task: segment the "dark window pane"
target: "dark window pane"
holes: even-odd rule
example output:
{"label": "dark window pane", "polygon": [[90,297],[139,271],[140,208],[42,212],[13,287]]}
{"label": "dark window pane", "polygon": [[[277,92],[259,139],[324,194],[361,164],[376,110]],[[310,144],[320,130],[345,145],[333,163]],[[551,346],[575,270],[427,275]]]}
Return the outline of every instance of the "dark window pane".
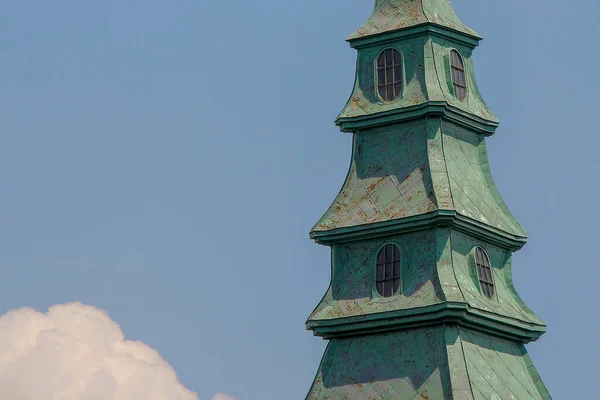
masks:
{"label": "dark window pane", "polygon": [[455,84],[456,97],[461,101],[465,99],[466,95],[465,89],[459,86],[456,86]]}
{"label": "dark window pane", "polygon": [[393,72],[393,68],[386,68],[386,85],[389,84],[393,84],[394,82]]}
{"label": "dark window pane", "polygon": [[479,280],[483,281],[483,277],[485,276],[485,271],[482,266],[479,266],[477,273],[479,274]]}
{"label": "dark window pane", "polygon": [[377,264],[380,264],[385,262],[384,257],[384,253],[380,251],[378,254],[377,259]]}
{"label": "dark window pane", "polygon": [[[403,71],[402,66],[402,58],[401,53],[394,49],[387,49],[379,55],[377,62],[377,85],[380,96],[382,100],[389,101],[393,100],[401,94],[402,88]],[[383,90],[381,86],[385,86]]]}
{"label": "dark window pane", "polygon": [[385,58],[386,66],[390,66],[393,65],[393,54],[394,50],[392,49],[387,49],[385,52]]}
{"label": "dark window pane", "polygon": [[384,284],[384,297],[389,297],[393,295],[393,293],[392,289],[393,289],[391,281],[386,281]]}
{"label": "dark window pane", "polygon": [[384,54],[381,54],[378,58],[378,68],[384,68],[385,66],[385,61]]}
{"label": "dark window pane", "polygon": [[394,295],[398,290],[401,284],[400,279],[401,258],[400,249],[396,246],[392,244],[388,244],[381,248],[377,255],[376,274],[376,289],[380,296],[387,297]]}
{"label": "dark window pane", "polygon": [[396,293],[398,292],[400,285],[400,279],[395,279],[393,282],[393,292]]}
{"label": "dark window pane", "polygon": [[463,86],[464,87],[466,87],[466,79],[464,71],[460,71],[459,76],[459,84]]}
{"label": "dark window pane", "polygon": [[401,93],[402,89],[401,84],[397,83],[396,85],[395,83],[394,89],[395,93],[395,97],[398,97]]}
{"label": "dark window pane", "polygon": [[478,248],[476,250],[476,261],[478,264],[482,264],[481,250],[482,249]]}
{"label": "dark window pane", "polygon": [[394,83],[401,83],[402,81],[402,67],[399,65],[398,65],[394,67]]}
{"label": "dark window pane", "polygon": [[484,295],[490,298],[493,298],[494,294],[493,272],[489,262],[489,258],[485,252],[482,248],[476,248],[475,253],[476,268],[478,274],[481,291]]}
{"label": "dark window pane", "polygon": [[393,279],[393,264],[391,263],[386,263],[385,268],[385,279],[388,280]]}
{"label": "dark window pane", "polygon": [[387,86],[386,87],[386,100],[392,100],[394,99],[393,86],[391,85]]}
{"label": "dark window pane", "polygon": [[389,262],[393,260],[394,245],[391,245],[389,244],[385,246],[385,256],[386,262]]}
{"label": "dark window pane", "polygon": [[457,98],[462,101],[466,98],[466,78],[464,68],[464,63],[461,56],[456,50],[452,50],[450,55],[451,63],[451,77],[454,89],[454,93]]}
{"label": "dark window pane", "polygon": [[384,268],[384,264],[378,264],[377,267],[377,282],[382,281],[385,279]]}
{"label": "dark window pane", "polygon": [[383,68],[378,70],[378,85],[384,85],[385,83],[385,68],[384,70]]}

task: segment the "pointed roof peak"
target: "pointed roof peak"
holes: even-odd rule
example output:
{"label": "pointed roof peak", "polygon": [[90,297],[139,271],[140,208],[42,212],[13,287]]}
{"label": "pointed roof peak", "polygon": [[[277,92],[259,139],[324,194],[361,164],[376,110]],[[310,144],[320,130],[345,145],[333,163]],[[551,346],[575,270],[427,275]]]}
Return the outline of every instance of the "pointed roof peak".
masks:
{"label": "pointed roof peak", "polygon": [[460,21],[455,12],[449,0],[376,0],[373,12],[369,19],[357,30],[348,37],[349,41],[384,33],[412,27],[420,25],[430,24],[440,26],[466,35],[478,39],[482,39],[479,35]]}

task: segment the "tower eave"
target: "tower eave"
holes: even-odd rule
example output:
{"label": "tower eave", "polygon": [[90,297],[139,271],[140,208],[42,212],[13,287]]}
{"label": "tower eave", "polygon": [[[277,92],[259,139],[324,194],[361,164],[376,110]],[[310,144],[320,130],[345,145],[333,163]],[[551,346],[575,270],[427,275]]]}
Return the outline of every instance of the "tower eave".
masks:
{"label": "tower eave", "polygon": [[390,41],[401,39],[406,39],[424,34],[429,34],[449,39],[463,44],[471,48],[477,47],[483,38],[477,34],[470,34],[453,29],[446,26],[428,22],[420,24],[371,34],[362,36],[357,36],[351,35],[346,40],[352,48],[360,48],[368,46],[375,43],[383,43]]}
{"label": "tower eave", "polygon": [[464,216],[454,210],[437,210],[432,212],[411,217],[384,221],[375,223],[329,229],[313,229],[310,233],[310,238],[323,245],[359,240],[394,234],[411,232],[439,226],[450,226],[460,231],[485,240],[508,250],[516,251],[522,248],[527,242],[528,237],[524,231],[515,234],[499,229]]}
{"label": "tower eave", "polygon": [[343,133],[352,133],[364,129],[415,119],[429,115],[433,116],[442,115],[460,125],[475,129],[486,136],[492,136],[499,125],[498,119],[487,119],[464,111],[447,103],[446,101],[429,102],[410,107],[398,108],[380,112],[358,116],[343,116],[341,113],[334,121]]}
{"label": "tower eave", "polygon": [[486,332],[495,336],[518,341],[524,344],[537,340],[546,332],[547,328],[546,324],[514,319],[474,308],[465,303],[451,302],[445,302],[440,304],[420,308],[416,308],[341,318],[323,320],[309,319],[306,323],[307,330],[313,331],[314,335],[327,339],[377,333],[393,330],[403,330],[447,323],[455,323],[462,326]]}

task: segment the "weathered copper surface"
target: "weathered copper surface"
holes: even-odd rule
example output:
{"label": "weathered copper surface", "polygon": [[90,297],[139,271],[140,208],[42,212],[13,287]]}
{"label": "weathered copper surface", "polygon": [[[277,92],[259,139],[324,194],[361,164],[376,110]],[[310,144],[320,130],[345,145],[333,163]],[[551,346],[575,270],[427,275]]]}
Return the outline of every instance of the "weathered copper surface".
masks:
{"label": "weathered copper surface", "polygon": [[[329,289],[307,321],[307,328],[330,342],[307,399],[430,400],[454,399],[469,400],[544,400],[551,399],[523,345],[538,338],[546,331],[545,323],[528,308],[514,288],[512,277],[512,254],[526,243],[527,235],[501,198],[490,173],[485,138],[494,133],[498,122],[485,103],[476,85],[472,55],[480,37],[459,21],[447,0],[377,0],[371,18],[348,39],[358,51],[357,75],[352,95],[336,121],[343,131],[353,134],[353,147],[349,172],[342,188],[331,206],[310,232],[314,240],[331,247],[332,278]],[[402,89],[394,100],[379,96],[376,63],[380,54],[391,47],[402,55]],[[389,298],[377,292],[377,253],[389,243],[400,249],[400,286]],[[464,63],[465,77],[456,96],[449,57],[456,51]],[[475,254],[486,254],[489,260],[483,291]]]}
{"label": "weathered copper surface", "polygon": [[466,26],[459,20],[450,4],[449,0],[423,0],[419,1],[403,0],[376,0],[374,11],[370,18],[356,31],[349,36],[348,40],[375,35],[395,30],[409,28],[418,25],[429,23],[439,25],[462,33],[477,38],[481,38],[476,32]]}
{"label": "weathered copper surface", "polygon": [[422,119],[394,126],[389,126],[362,131],[360,135],[356,135],[350,172],[344,186],[330,208],[314,227],[313,231],[323,231],[374,223],[424,214],[437,210],[454,210],[464,216],[517,236],[526,237],[526,233],[507,208],[499,194],[491,176],[484,139],[484,135],[477,135],[465,128],[448,121],[441,122]]}

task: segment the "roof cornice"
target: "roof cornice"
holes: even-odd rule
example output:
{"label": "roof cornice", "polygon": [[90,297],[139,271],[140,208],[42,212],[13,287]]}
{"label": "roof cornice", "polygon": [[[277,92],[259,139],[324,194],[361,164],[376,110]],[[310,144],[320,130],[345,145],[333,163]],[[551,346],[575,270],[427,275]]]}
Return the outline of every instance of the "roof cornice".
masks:
{"label": "roof cornice", "polygon": [[335,122],[343,132],[355,132],[361,130],[389,124],[401,122],[423,117],[427,115],[442,115],[460,125],[479,131],[487,136],[491,136],[495,131],[499,124],[497,121],[493,121],[481,118],[471,113],[465,112],[455,107],[450,106],[446,101],[430,101],[426,103],[410,107],[398,108],[383,112],[354,117],[338,117]]}
{"label": "roof cornice", "polygon": [[516,251],[522,248],[527,242],[527,237],[514,235],[464,216],[453,210],[437,210],[432,212],[411,217],[385,221],[371,224],[340,228],[327,231],[312,230],[309,236],[319,244],[328,245],[366,239],[394,234],[411,232],[429,229],[433,227],[448,226],[465,233],[511,251]]}
{"label": "roof cornice", "polygon": [[352,48],[358,49],[403,39],[408,39],[426,34],[439,37],[463,44],[471,48],[477,47],[482,38],[468,35],[443,26],[427,22],[422,24],[396,30],[384,32],[377,35],[347,39]]}
{"label": "roof cornice", "polygon": [[461,302],[445,302],[440,304],[417,308],[412,308],[379,313],[325,320],[319,320],[309,319],[306,324],[308,330],[312,330],[316,336],[320,336],[326,339],[376,333],[394,330],[412,329],[425,326],[436,325],[443,323],[454,323],[488,333],[497,336],[526,343],[536,340],[546,332],[547,327],[543,324],[536,324],[500,315],[475,308]]}

